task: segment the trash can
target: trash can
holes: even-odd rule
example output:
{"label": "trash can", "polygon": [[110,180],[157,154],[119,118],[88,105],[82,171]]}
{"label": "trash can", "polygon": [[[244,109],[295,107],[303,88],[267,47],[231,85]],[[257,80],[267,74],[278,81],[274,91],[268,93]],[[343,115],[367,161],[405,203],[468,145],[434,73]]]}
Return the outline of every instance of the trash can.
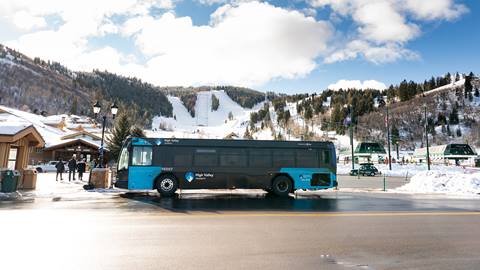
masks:
{"label": "trash can", "polygon": [[18,171],[14,170],[2,170],[0,173],[2,174],[1,179],[2,179],[1,192],[5,193],[9,193],[17,191],[17,188],[18,182],[20,178],[20,174]]}
{"label": "trash can", "polygon": [[91,173],[90,177],[89,184],[94,186],[94,188],[108,188],[110,187],[109,174],[109,169],[107,168],[94,168]]}
{"label": "trash can", "polygon": [[21,188],[24,189],[34,189],[36,188],[37,176],[37,171],[34,169],[27,169],[23,170],[23,182]]}

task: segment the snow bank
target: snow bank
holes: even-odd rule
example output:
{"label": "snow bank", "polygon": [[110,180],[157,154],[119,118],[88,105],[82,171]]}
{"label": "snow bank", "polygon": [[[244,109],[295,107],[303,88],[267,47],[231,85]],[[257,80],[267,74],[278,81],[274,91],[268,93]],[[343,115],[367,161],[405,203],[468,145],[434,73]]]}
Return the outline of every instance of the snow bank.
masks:
{"label": "snow bank", "polygon": [[17,200],[22,198],[22,194],[17,191],[16,192],[8,193],[4,193],[0,192],[0,201],[4,201]]}
{"label": "snow bank", "polygon": [[[384,174],[388,176],[399,177],[410,177],[417,174],[428,170],[426,164],[409,164],[401,165],[393,162],[392,166],[392,170],[389,170],[388,164],[374,164],[375,167]],[[479,171],[471,167],[466,169],[460,166],[431,165],[431,170],[443,173],[464,173],[472,171]],[[344,164],[340,162],[337,166],[337,174],[342,175],[346,175],[350,173],[351,167],[351,163]],[[358,169],[359,165],[355,163],[355,168]]]}
{"label": "snow bank", "polygon": [[424,171],[426,172],[421,172],[412,177],[409,183],[396,189],[396,191],[400,191],[418,193],[437,193],[456,194],[467,195],[476,194],[480,195],[480,172],[473,173],[469,174],[465,173],[447,173],[439,171]]}

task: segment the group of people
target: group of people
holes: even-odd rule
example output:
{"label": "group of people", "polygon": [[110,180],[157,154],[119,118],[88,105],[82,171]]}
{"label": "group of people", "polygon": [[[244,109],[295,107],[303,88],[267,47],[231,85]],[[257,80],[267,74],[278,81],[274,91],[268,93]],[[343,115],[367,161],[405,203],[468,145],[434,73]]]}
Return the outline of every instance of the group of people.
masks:
{"label": "group of people", "polygon": [[[74,182],[76,180],[75,175],[77,171],[78,173],[78,179],[82,181],[83,181],[83,174],[85,173],[86,169],[86,161],[84,158],[80,158],[77,162],[76,156],[72,156],[72,157],[66,164],[68,168],[69,181],[71,181],[73,176],[73,178]],[[62,175],[65,171],[65,165],[62,159],[60,158],[56,165],[55,164],[57,174],[56,175],[56,180],[57,182],[60,175],[60,180],[63,180],[63,175]]]}

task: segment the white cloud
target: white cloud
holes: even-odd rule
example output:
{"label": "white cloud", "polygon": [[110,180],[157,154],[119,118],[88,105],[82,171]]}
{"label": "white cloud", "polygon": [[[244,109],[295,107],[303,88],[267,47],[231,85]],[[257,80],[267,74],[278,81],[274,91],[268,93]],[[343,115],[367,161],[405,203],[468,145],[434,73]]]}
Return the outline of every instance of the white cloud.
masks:
{"label": "white cloud", "polygon": [[[0,41],[29,55],[57,61],[77,70],[106,69],[129,76],[136,76],[159,85],[235,84],[249,86],[256,86],[277,78],[291,79],[306,76],[316,68],[318,62],[329,63],[359,58],[378,64],[407,59],[418,59],[419,55],[406,48],[409,41],[421,35],[420,21],[453,20],[467,11],[466,7],[451,0],[422,1],[400,0],[311,0],[312,7],[296,11],[285,8],[276,7],[271,4],[248,0],[197,0],[207,5],[215,4],[220,5],[210,16],[210,24],[199,26],[194,24],[191,17],[178,17],[173,9],[177,0],[93,0],[75,1],[53,0],[0,0],[0,28],[16,28],[18,38]],[[323,8],[328,6],[333,10],[329,18],[337,18],[332,22],[347,21],[351,18],[353,22],[353,32],[336,32],[330,22],[315,20],[316,8]],[[124,43],[135,44],[135,52],[119,51],[123,44],[95,45],[91,38],[102,38],[108,34],[118,34]],[[151,12],[153,7],[161,9],[163,13],[152,16]],[[59,19],[55,27],[49,24],[52,16]],[[332,43],[333,37],[341,42]]]}
{"label": "white cloud", "polygon": [[382,46],[375,46],[364,40],[353,40],[347,44],[344,48],[336,51],[332,53],[324,59],[324,62],[328,64],[357,58],[358,57],[362,57],[368,61],[377,64],[382,64],[392,62],[403,59],[410,60],[420,59],[418,54],[395,43],[388,43]]}
{"label": "white cloud", "polygon": [[366,80],[362,82],[359,80],[340,80],[334,84],[330,84],[327,88],[331,90],[335,90],[336,91],[342,89],[346,90],[347,89],[373,89],[382,90],[387,88],[385,84],[381,82],[374,80]]}
{"label": "white cloud", "polygon": [[332,33],[329,23],[316,21],[297,11],[290,11],[264,3],[250,2],[236,5],[225,5],[217,9],[211,16],[210,26],[195,26],[189,17],[177,17],[172,13],[166,13],[157,19],[146,16],[129,20],[125,23],[124,34],[134,35],[135,43],[144,55],[151,57],[147,63],[144,75],[148,80],[160,85],[194,84],[218,84],[259,85],[275,78],[295,78],[307,75],[316,67],[315,59],[327,51],[327,43]]}
{"label": "white cloud", "polygon": [[454,20],[469,10],[464,5],[456,4],[454,0],[439,0],[431,1],[409,0],[309,0],[312,6],[318,8],[330,7],[338,16],[351,18],[356,26],[356,33],[346,35],[347,45],[333,50],[332,54],[323,61],[329,63],[351,59],[361,56],[374,63],[383,63],[395,61],[401,59],[414,59],[419,58],[417,54],[405,48],[406,43],[419,36],[421,32],[419,25],[419,21],[440,20]]}
{"label": "white cloud", "polygon": [[358,28],[359,34],[367,40],[371,40],[377,42],[405,42],[410,40],[417,36],[420,32],[418,26],[412,23],[406,23],[405,19],[395,8],[394,4],[387,1],[371,1],[357,7],[353,13],[353,19],[361,25]]}
{"label": "white cloud", "polygon": [[406,0],[405,5],[405,9],[415,15],[417,19],[428,20],[434,20],[438,19],[453,20],[458,18],[462,15],[468,12],[468,8],[464,5],[460,4],[456,4],[453,0],[444,0],[426,1],[410,0]]}
{"label": "white cloud", "polygon": [[39,16],[35,16],[25,11],[19,11],[14,14],[13,19],[13,23],[19,28],[23,30],[30,30],[32,29],[45,27],[47,24],[44,18]]}

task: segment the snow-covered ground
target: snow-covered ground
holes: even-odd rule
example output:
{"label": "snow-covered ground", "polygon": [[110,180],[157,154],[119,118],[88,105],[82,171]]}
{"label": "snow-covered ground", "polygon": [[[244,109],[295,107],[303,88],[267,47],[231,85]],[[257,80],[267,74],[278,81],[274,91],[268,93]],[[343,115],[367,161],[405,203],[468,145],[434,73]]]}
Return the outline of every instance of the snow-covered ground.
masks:
{"label": "snow-covered ground", "polygon": [[440,193],[458,195],[480,195],[480,172],[470,173],[458,173],[435,171],[425,171],[418,173],[412,177],[409,183],[396,189],[396,191],[411,193]]}
{"label": "snow-covered ground", "polygon": [[[401,165],[393,162],[392,166],[392,170],[389,170],[388,164],[374,164],[375,167],[385,175],[389,176],[402,177],[412,177],[412,176],[428,170],[426,164],[409,164]],[[435,165],[431,165],[431,170],[436,171],[440,173],[445,173],[458,174],[474,172],[480,172],[480,170],[473,168],[469,167],[455,166]],[[351,163],[344,164],[340,162],[337,166],[337,174],[341,175],[345,175],[350,173],[351,167]],[[360,166],[355,163],[355,167],[356,169]]]}
{"label": "snow-covered ground", "polygon": [[55,181],[56,173],[39,173],[37,176],[37,184],[35,190],[21,190],[14,193],[0,193],[0,200],[26,200],[43,198],[54,199],[59,199],[63,200],[68,199],[87,199],[104,198],[109,194],[119,193],[124,192],[124,190],[112,189],[101,189],[85,191],[82,186],[88,183],[88,173],[84,174],[83,181],[77,180],[69,182],[68,179],[68,173],[63,173],[63,181]]}

